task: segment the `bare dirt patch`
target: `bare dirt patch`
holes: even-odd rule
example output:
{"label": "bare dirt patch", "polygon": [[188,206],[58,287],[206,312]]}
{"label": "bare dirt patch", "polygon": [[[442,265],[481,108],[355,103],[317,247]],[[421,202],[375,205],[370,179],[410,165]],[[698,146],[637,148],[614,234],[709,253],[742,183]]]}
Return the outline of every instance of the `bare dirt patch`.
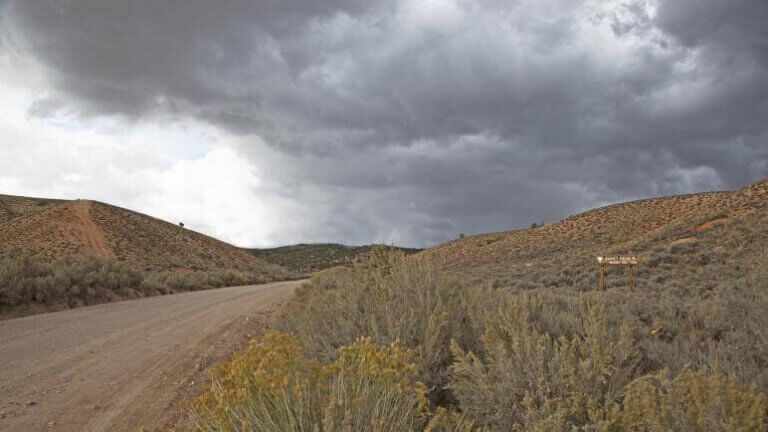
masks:
{"label": "bare dirt patch", "polygon": [[675,240],[669,243],[669,246],[672,246],[684,244],[693,243],[697,241],[695,238],[691,237],[685,237],[687,238],[683,238]]}
{"label": "bare dirt patch", "polygon": [[720,224],[726,223],[730,222],[730,218],[725,217],[715,219],[694,227],[694,231],[701,232],[709,230]]}

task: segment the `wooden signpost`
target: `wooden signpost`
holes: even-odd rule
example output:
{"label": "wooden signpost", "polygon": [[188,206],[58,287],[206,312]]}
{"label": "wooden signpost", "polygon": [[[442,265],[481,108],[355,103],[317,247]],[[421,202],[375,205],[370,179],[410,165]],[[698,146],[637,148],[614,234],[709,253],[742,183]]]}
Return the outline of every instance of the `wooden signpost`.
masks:
{"label": "wooden signpost", "polygon": [[605,289],[605,265],[624,265],[628,267],[628,275],[627,292],[632,294],[634,291],[633,266],[639,263],[635,256],[602,256],[596,258],[600,266],[600,289],[604,291]]}

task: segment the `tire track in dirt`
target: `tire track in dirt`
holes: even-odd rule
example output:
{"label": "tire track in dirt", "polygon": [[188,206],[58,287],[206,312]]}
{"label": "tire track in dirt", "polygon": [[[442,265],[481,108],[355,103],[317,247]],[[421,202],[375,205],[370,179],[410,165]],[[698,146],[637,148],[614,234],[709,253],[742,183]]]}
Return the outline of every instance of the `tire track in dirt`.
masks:
{"label": "tire track in dirt", "polygon": [[95,223],[90,216],[91,202],[84,200],[79,200],[74,203],[75,212],[81,223],[84,236],[83,239],[94,255],[104,258],[113,256],[111,249],[108,247],[104,233]]}

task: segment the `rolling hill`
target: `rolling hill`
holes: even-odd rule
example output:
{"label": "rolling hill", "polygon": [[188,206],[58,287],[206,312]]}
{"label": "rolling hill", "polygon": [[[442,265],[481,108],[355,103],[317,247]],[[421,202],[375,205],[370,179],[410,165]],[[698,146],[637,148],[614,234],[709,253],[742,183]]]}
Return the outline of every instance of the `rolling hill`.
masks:
{"label": "rolling hill", "polygon": [[92,256],[120,261],[145,271],[203,271],[231,269],[258,272],[270,279],[280,279],[290,276],[290,272],[278,265],[269,263],[257,258],[241,249],[200,233],[136,212],[96,201],[80,200],[67,201],[0,195],[0,254],[15,249],[44,261],[51,261],[65,257],[77,257]]}
{"label": "rolling hill", "polygon": [[239,248],[200,233],[139,213],[100,202],[85,200],[57,200],[0,195],[0,319],[120,300],[227,286],[244,285],[299,278],[299,273],[276,264],[266,262]]}
{"label": "rolling hill", "polygon": [[[596,255],[631,254],[638,255],[641,264],[637,267],[638,285],[651,285],[666,280],[686,281],[704,279],[705,274],[743,276],[750,266],[765,265],[765,252],[768,247],[768,178],[736,191],[710,192],[648,199],[617,204],[595,209],[535,228],[470,236],[437,246],[433,251],[440,255],[446,269],[464,280],[489,281],[496,285],[523,289],[537,287],[574,287],[582,291],[594,288],[596,281]],[[609,285],[624,284],[624,272],[610,271]]]}

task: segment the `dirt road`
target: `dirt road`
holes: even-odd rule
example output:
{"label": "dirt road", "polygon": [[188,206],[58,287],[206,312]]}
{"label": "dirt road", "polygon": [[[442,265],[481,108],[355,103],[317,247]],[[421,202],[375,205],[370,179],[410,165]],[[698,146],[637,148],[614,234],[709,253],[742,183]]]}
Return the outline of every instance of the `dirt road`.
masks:
{"label": "dirt road", "polygon": [[229,355],[232,350],[243,345],[249,336],[263,332],[281,302],[287,300],[301,281],[252,286],[234,287],[125,301],[4,321],[0,321],[0,431],[136,431],[142,426],[154,428],[184,425],[183,403],[200,389],[207,368]]}

